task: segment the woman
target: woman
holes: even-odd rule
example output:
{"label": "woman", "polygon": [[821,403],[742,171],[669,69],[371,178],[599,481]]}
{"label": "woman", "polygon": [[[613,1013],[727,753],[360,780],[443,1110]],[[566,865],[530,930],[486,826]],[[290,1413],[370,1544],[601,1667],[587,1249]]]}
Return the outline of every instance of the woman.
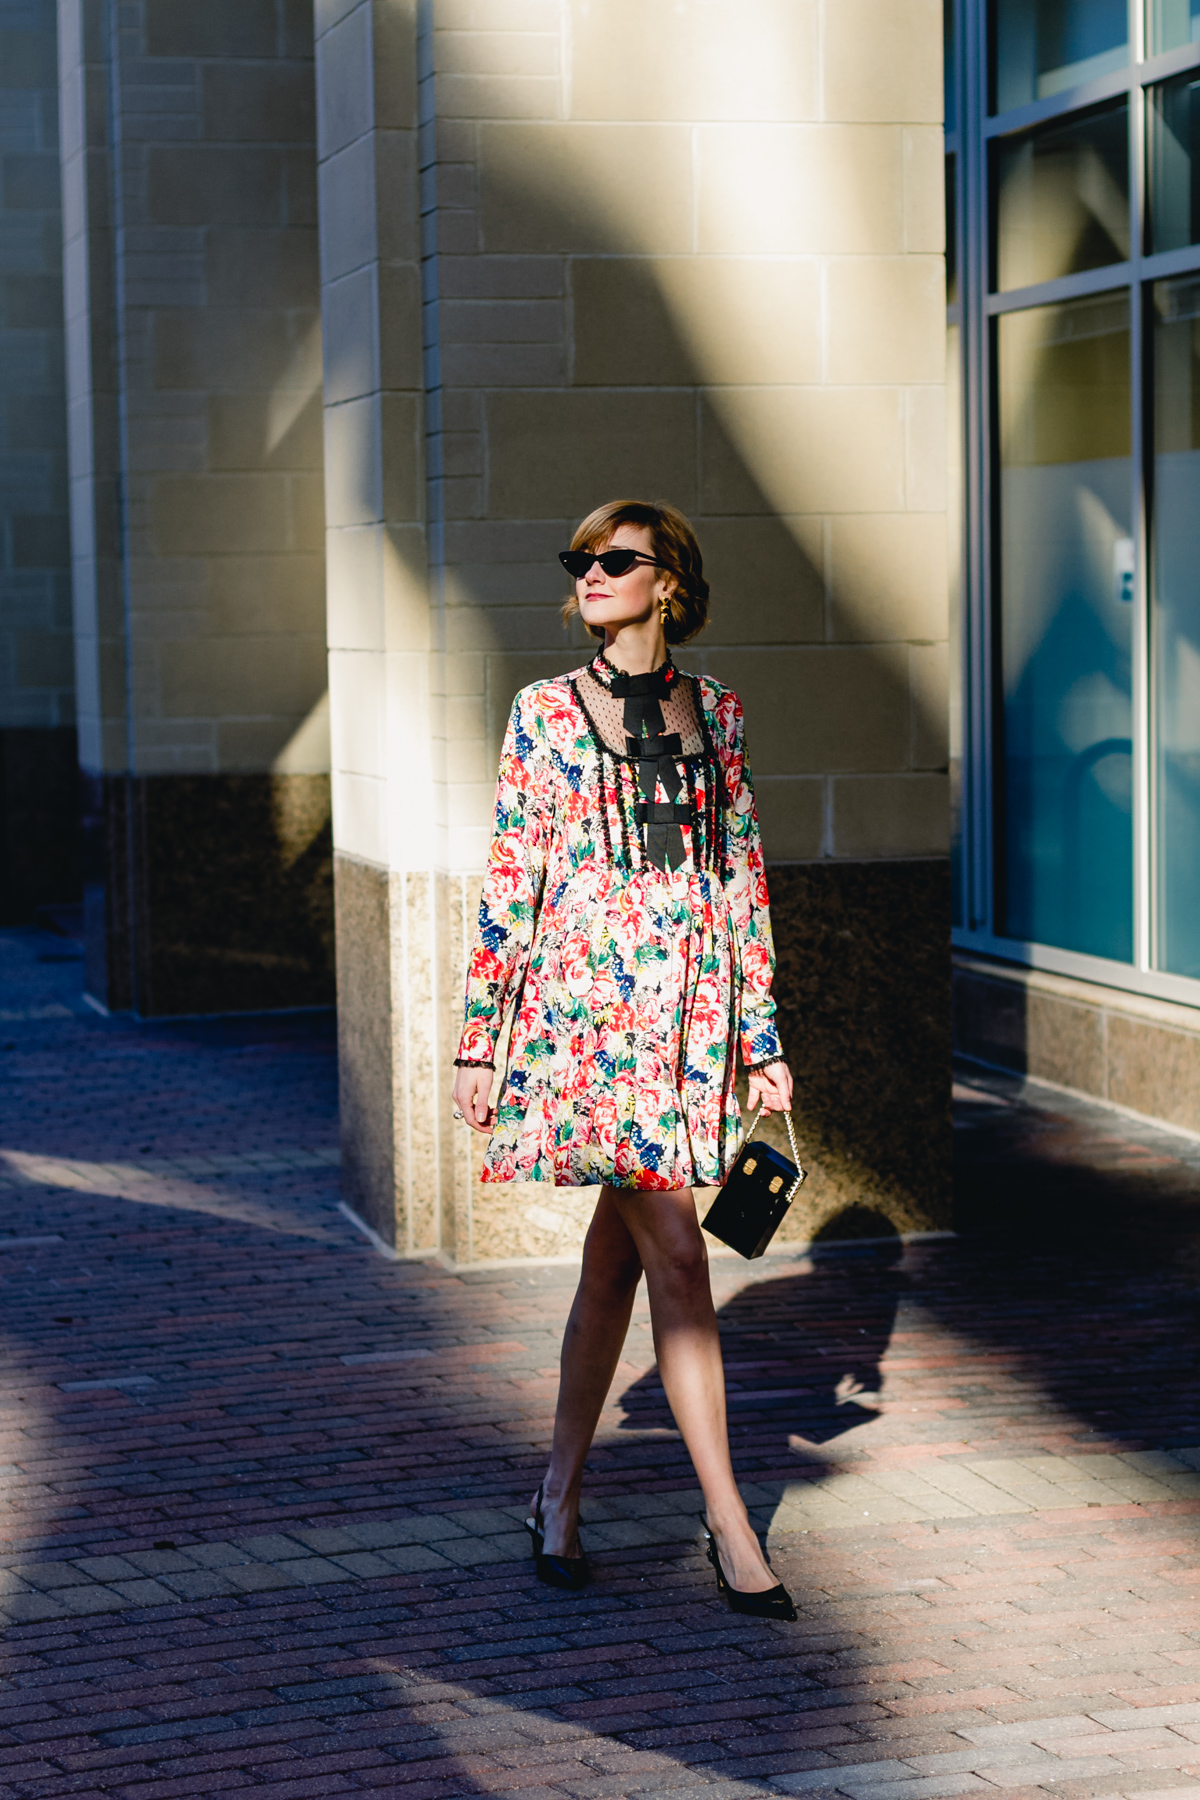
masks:
{"label": "woman", "polygon": [[[781,1055],[769,989],[774,966],[762,856],[737,696],[716,682],[678,672],[667,647],[692,637],[707,621],[708,588],[691,525],[673,506],[626,500],[601,507],[584,520],[561,559],[576,584],[563,615],[576,612],[604,648],[585,669],[529,686],[516,696],[502,752],[493,839],[467,985],[466,1017],[454,1083],[455,1114],[490,1136],[481,1179],[601,1186],[562,1350],[560,1389],[550,1461],[529,1520],[540,1579],[552,1586],[582,1588],[591,1573],[577,1536],[583,1465],[620,1356],[639,1278],[646,1274],[659,1373],[704,1493],[709,1553],[721,1591],[737,1611],[794,1620],[794,1606],[766,1563],[731,1471],[718,1331],[692,1186],[721,1184],[738,1150],[740,1113],[733,1086],[739,1044],[754,1106],[790,1108],[793,1081]],[[509,1006],[514,1015],[498,1106],[489,1106],[497,1040]]]}

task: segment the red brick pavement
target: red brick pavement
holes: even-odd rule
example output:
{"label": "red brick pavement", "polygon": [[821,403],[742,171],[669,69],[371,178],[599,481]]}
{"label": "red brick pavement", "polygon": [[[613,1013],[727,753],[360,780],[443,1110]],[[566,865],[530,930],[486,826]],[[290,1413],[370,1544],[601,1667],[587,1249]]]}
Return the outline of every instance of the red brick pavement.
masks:
{"label": "red brick pavement", "polygon": [[[798,1626],[761,1626],[722,1609],[685,1512],[663,1513],[691,1480],[655,1378],[641,1306],[590,1467],[598,1582],[579,1598],[541,1590],[520,1552],[516,1522],[545,1456],[571,1271],[552,1267],[462,1273],[380,1260],[336,1213],[333,1044],[324,1018],[139,1026],[87,1014],[72,966],[35,960],[63,948],[32,932],[0,938],[0,1298],[4,1373],[0,1458],[0,1800],[225,1795],[581,1796],[807,1794],[897,1800],[963,1793],[1159,1796],[1200,1792],[1200,1500],[1189,1496],[771,1531],[774,1560],[801,1605]],[[1101,1457],[1200,1445],[1197,1351],[1200,1145],[988,1077],[963,1103],[963,1211],[975,1234],[955,1240],[713,1266],[730,1371],[735,1456],[762,1523],[789,1518],[787,1497],[873,1474],[965,1471],[983,1459]],[[226,1551],[258,1545],[238,1577],[274,1585],[228,1592]]]}

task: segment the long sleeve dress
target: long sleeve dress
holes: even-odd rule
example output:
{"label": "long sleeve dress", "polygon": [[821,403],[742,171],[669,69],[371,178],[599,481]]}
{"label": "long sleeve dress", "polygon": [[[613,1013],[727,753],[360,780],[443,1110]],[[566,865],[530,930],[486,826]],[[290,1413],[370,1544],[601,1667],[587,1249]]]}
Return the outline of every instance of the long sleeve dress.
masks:
{"label": "long sleeve dress", "polygon": [[665,664],[651,675],[629,677],[598,656],[587,668],[523,688],[513,705],[501,756],[492,842],[467,982],[460,1064],[492,1064],[504,1019],[513,1015],[505,1071],[481,1179],[665,1190],[722,1183],[736,1152],[740,1114],[734,1088],[737,1050],[749,1070],[781,1059],[771,989],[774,961],[765,876],[739,700],[729,688]]}

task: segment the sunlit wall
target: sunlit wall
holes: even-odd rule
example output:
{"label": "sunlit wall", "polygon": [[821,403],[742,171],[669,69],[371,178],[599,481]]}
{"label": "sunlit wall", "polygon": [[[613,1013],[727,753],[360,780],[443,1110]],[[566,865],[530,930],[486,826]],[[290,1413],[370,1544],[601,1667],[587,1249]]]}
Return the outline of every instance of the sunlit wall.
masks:
{"label": "sunlit wall", "polygon": [[[926,0],[746,0],[736,18],[714,0],[409,6],[397,0],[324,0],[318,8],[318,144],[325,357],[330,670],[345,1145],[352,1194],[374,1229],[406,1251],[439,1245],[462,1260],[571,1247],[587,1207],[581,1196],[477,1190],[468,1146],[441,1115],[477,882],[486,852],[499,733],[516,688],[582,660],[557,618],[564,583],[555,558],[581,514],[615,494],[665,495],[695,519],[713,584],[713,624],[679,661],[732,684],[744,699],[781,941],[798,947],[817,926],[848,941],[886,940],[901,910],[944,947],[941,906],[913,896],[947,849],[944,305],[940,7]],[[916,1165],[889,1187],[831,1144],[811,1189],[818,1210],[870,1190],[918,1210]],[[824,989],[862,996],[873,981],[856,950],[834,959]],[[891,889],[846,872],[888,865]],[[861,1070],[843,1083],[864,1105]]]}

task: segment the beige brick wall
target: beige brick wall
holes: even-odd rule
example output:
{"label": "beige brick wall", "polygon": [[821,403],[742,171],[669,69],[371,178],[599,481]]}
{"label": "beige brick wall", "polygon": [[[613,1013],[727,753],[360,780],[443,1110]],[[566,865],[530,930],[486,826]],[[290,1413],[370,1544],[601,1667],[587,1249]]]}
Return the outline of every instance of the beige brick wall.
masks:
{"label": "beige brick wall", "polygon": [[935,0],[763,0],[739,8],[736,34],[717,4],[472,4],[436,0],[423,61],[422,205],[425,225],[431,553],[444,572],[444,690],[456,696],[439,805],[450,866],[477,867],[484,853],[495,751],[507,703],[519,683],[573,661],[553,609],[563,585],[553,558],[577,517],[621,492],[666,495],[694,517],[713,578],[713,624],[680,660],[736,685],[746,705],[770,859],[917,855],[946,849],[944,367],[940,113],[940,14]]}
{"label": "beige brick wall", "polygon": [[[695,518],[714,588],[713,625],[679,660],[734,684],[745,700],[768,856],[778,863],[934,856],[946,849],[946,583],[940,6],[928,0],[603,0],[317,0],[317,43],[334,814],[344,891],[377,895],[387,943],[366,943],[354,905],[339,918],[339,959],[358,987],[391,984],[391,1059],[346,1057],[354,1116],[393,1122],[380,1137],[405,1151],[346,1145],[362,1210],[401,1245],[414,1242],[411,1121],[422,1114],[400,1079],[405,1019],[435,1018],[434,1070],[448,1067],[462,977],[462,907],[433,905],[424,923],[369,871],[434,875],[461,900],[485,860],[500,732],[516,687],[582,660],[584,638],[565,636],[557,613],[565,584],[555,556],[583,512],[621,493],[669,497]],[[487,1213],[436,1104],[424,1117],[440,1182],[442,1246],[466,1257],[542,1252],[518,1190]],[[342,1038],[352,1046],[357,1025],[343,1003]]]}
{"label": "beige brick wall", "polygon": [[318,0],[316,16],[320,238],[325,374],[327,596],[335,829],[340,846],[383,868],[405,868],[404,845],[416,867],[437,866],[430,784],[430,682],[436,636],[428,584],[423,453],[424,420],[417,156],[415,25],[412,8],[395,0]]}
{"label": "beige brick wall", "polygon": [[0,0],[0,455],[0,728],[48,729],[70,727],[74,718],[74,681],[69,579],[69,537],[66,514],[65,410],[61,348],[61,229],[56,108],[57,77],[54,0]]}
{"label": "beige brick wall", "polygon": [[[321,426],[311,7],[302,0],[207,0],[203,7],[151,0],[121,5],[117,36],[102,0],[59,0],[73,551],[82,762],[89,770],[162,774],[276,770],[297,773],[327,768]],[[114,477],[123,468],[124,517]]]}

